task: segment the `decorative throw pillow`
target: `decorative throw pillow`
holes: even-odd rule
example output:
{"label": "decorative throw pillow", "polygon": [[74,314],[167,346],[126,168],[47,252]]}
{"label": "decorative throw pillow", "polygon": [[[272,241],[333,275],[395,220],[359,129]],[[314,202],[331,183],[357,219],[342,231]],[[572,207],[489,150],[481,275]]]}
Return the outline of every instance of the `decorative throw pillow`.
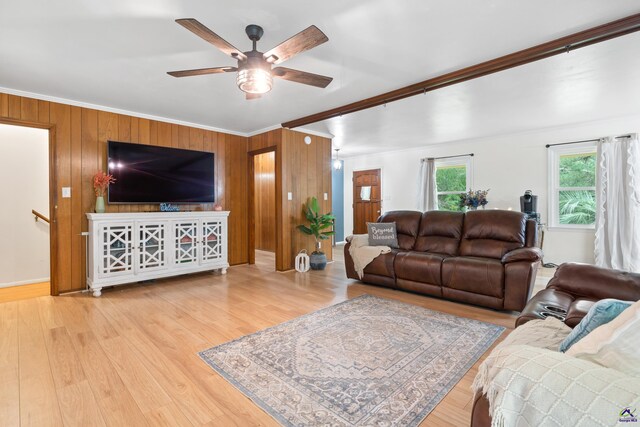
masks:
{"label": "decorative throw pillow", "polygon": [[610,322],[614,319],[628,307],[632,305],[633,302],[614,299],[604,299],[595,303],[590,309],[587,314],[565,339],[560,346],[559,351],[565,352],[573,345],[586,336],[595,329],[600,326]]}
{"label": "decorative throw pillow", "polygon": [[392,248],[398,248],[398,244],[396,228],[396,222],[390,222],[388,223],[367,223],[368,230],[369,246],[388,246]]}
{"label": "decorative throw pillow", "polygon": [[640,376],[640,353],[637,346],[640,341],[640,300],[626,309],[617,317],[610,322],[597,328],[581,340],[570,347],[566,354],[578,358],[591,361],[595,363],[621,371],[630,376]]}

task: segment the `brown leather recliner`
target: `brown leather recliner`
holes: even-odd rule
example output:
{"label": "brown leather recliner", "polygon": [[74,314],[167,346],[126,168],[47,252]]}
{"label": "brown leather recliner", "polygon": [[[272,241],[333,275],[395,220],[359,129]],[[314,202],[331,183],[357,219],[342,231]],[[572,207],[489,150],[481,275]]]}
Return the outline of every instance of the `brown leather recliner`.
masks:
{"label": "brown leather recliner", "polygon": [[631,273],[584,264],[576,263],[565,263],[559,267],[545,289],[537,293],[528,303],[516,321],[516,327],[534,319],[545,318],[549,316],[560,318],[570,327],[575,327],[587,313],[593,304],[602,299],[613,298],[628,301],[636,301],[640,299],[640,274]]}
{"label": "brown leather recliner", "polygon": [[[538,265],[542,257],[541,250],[535,247],[537,229],[534,221],[527,221],[525,215],[519,212],[496,210],[485,210],[465,213],[437,211],[422,212],[412,211],[390,211],[380,217],[377,222],[395,222],[398,236],[398,248],[378,257],[364,268],[363,282],[459,301],[496,309],[520,311],[525,305],[534,283]],[[345,264],[348,278],[358,279],[349,251],[350,243],[345,246]]]}
{"label": "brown leather recliner", "polygon": [[[516,327],[535,319],[542,319],[551,316],[561,319],[570,327],[575,327],[586,314],[594,303],[602,299],[611,298],[629,301],[640,301],[640,274],[629,273],[585,264],[571,263],[566,263],[559,266],[546,288],[535,295],[527,304],[516,321]],[[476,396],[472,412],[471,427],[489,427],[491,423],[488,401],[484,395]]]}

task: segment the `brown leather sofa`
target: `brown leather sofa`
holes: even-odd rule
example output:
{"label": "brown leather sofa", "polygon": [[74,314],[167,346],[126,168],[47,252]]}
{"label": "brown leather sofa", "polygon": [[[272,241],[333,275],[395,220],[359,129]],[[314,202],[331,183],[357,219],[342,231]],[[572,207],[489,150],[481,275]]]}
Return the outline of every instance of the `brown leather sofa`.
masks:
{"label": "brown leather sofa", "polygon": [[[554,276],[548,283],[546,288],[538,293],[529,301],[516,321],[516,327],[534,319],[541,319],[551,316],[561,319],[570,327],[575,327],[586,314],[594,303],[602,299],[611,298],[629,301],[640,301],[640,274],[630,273],[597,267],[592,265],[573,263],[566,263],[559,266]],[[477,396],[473,405],[471,427],[491,427],[491,419],[488,400],[483,396]]]}
{"label": "brown leather sofa", "polygon": [[[437,211],[422,212],[412,211],[390,211],[378,218],[378,222],[396,222],[399,248],[379,256],[364,269],[363,282],[474,304],[495,309],[519,311],[524,308],[534,283],[538,265],[542,257],[541,250],[535,247],[537,229],[535,221],[527,220],[523,213],[499,210],[482,210],[465,213]],[[349,278],[358,279],[349,250],[348,242],[344,251],[346,271]]]}

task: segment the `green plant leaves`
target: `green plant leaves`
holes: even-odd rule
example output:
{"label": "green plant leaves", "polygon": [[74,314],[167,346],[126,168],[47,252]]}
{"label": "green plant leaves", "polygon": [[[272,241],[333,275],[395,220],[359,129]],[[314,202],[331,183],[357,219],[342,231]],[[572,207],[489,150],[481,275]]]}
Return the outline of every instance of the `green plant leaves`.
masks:
{"label": "green plant leaves", "polygon": [[559,220],[560,224],[594,224],[595,222],[597,209],[595,191],[591,190],[565,190],[559,192]]}
{"label": "green plant leaves", "polygon": [[311,197],[303,208],[303,212],[305,217],[309,223],[309,226],[303,225],[298,225],[297,228],[302,232],[308,235],[313,235],[316,240],[325,240],[335,233],[332,231],[323,231],[333,227],[335,218],[331,213],[321,214],[319,212],[320,207],[318,201],[315,197]]}

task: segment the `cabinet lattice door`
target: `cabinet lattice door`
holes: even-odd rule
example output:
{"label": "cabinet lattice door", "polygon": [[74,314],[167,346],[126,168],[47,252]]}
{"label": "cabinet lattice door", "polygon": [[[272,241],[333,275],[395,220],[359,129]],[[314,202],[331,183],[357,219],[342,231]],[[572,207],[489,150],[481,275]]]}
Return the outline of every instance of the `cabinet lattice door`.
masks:
{"label": "cabinet lattice door", "polygon": [[102,252],[102,258],[99,267],[99,275],[104,276],[124,275],[133,273],[133,236],[133,223],[124,223],[120,224],[106,224],[101,226],[99,231],[100,245]]}
{"label": "cabinet lattice door", "polygon": [[163,269],[167,267],[167,253],[165,245],[166,240],[167,226],[167,222],[138,222],[137,230],[137,247],[138,251],[136,268],[138,273]]}
{"label": "cabinet lattice door", "polygon": [[174,223],[174,236],[176,244],[174,256],[174,264],[177,266],[184,266],[198,263],[198,221],[189,221],[187,222],[178,222]]}
{"label": "cabinet lattice door", "polygon": [[216,261],[223,258],[223,247],[222,243],[223,229],[223,221],[202,221],[202,262],[205,263],[209,261]]}

